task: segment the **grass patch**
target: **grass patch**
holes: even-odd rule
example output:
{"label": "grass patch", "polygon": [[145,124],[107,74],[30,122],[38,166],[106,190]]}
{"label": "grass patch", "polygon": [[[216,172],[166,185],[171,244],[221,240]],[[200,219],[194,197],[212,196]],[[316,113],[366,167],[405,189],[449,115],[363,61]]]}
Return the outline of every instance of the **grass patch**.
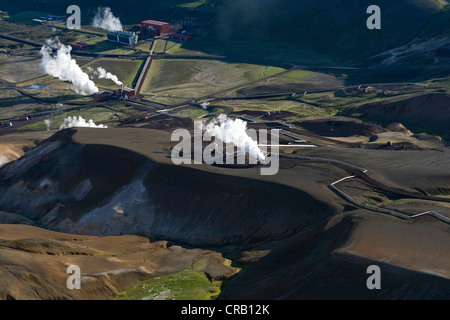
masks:
{"label": "grass patch", "polygon": [[117,111],[119,116],[121,117],[125,117],[139,115],[141,115],[145,112],[141,109],[138,109],[133,106],[134,105],[126,104],[114,104],[112,107],[113,109]]}
{"label": "grass patch", "polygon": [[119,293],[115,299],[122,300],[210,300],[215,296],[219,296],[221,289],[222,281],[211,282],[204,272],[189,269],[177,273],[161,276],[138,282],[139,283],[127,291]]}
{"label": "grass patch", "polygon": [[[80,33],[73,30],[53,28],[42,25],[17,24],[17,27],[13,30],[10,31],[9,35],[22,39],[25,39],[44,44],[46,39],[58,37],[61,43],[65,44],[69,44],[73,42],[85,42],[96,36]],[[6,26],[6,28],[10,28],[12,26]],[[4,29],[1,26],[0,29]]]}
{"label": "grass patch", "polygon": [[188,117],[194,119],[207,114],[210,113],[222,113],[224,109],[217,107],[209,107],[205,110],[201,108],[197,107],[187,107],[173,113],[175,115],[186,117]]}
{"label": "grass patch", "polygon": [[153,44],[153,42],[151,41],[146,41],[144,42],[139,44],[134,47],[135,50],[138,51],[149,52]]}
{"label": "grass patch", "polygon": [[196,1],[187,3],[181,4],[177,7],[181,8],[196,8],[200,6],[205,4],[206,2],[206,0],[200,0]]}
{"label": "grass patch", "polygon": [[237,96],[244,96],[258,94],[287,93],[291,92],[302,93],[305,91],[340,87],[344,85],[342,81],[332,74],[323,73],[300,69],[295,69],[284,72],[287,69],[269,66],[264,74],[267,78],[261,80],[239,89],[232,93]]}
{"label": "grass patch", "polygon": [[52,25],[54,26],[54,27],[59,29],[69,31],[67,30],[73,31],[79,33],[87,34],[97,36],[103,37],[106,36],[107,32],[96,28],[89,25],[82,25],[81,24],[80,29],[68,29],[65,21],[60,23]]}
{"label": "grass patch", "polygon": [[168,40],[163,40],[160,39],[156,40],[155,52],[158,53],[165,53],[173,55],[195,55],[206,56],[207,54],[201,51],[188,49],[189,48],[185,48],[184,42]]}
{"label": "grass patch", "polygon": [[132,54],[136,52],[135,48],[112,42],[108,41],[103,37],[96,37],[94,36],[85,42],[94,46],[86,50],[89,52],[99,53],[118,54]]}
{"label": "grass patch", "polygon": [[150,100],[155,102],[164,104],[169,105],[182,103],[186,102],[186,99],[184,98],[178,98],[168,95],[144,95],[145,99]]}
{"label": "grass patch", "polygon": [[7,81],[16,83],[25,81],[29,79],[35,78],[43,75],[44,74],[39,68],[39,64],[41,61],[40,57],[34,55],[32,56],[16,56],[0,57],[0,78]]}
{"label": "grass patch", "polygon": [[46,16],[51,13],[50,12],[30,11],[22,11],[24,12],[20,12],[11,14],[9,19],[15,21],[28,23],[32,23],[33,21],[31,20],[36,19],[40,19],[41,16]]}
{"label": "grass patch", "polygon": [[52,99],[52,102],[61,101],[68,101],[79,104],[84,104],[92,101],[92,98],[89,96],[85,96],[80,94],[75,91],[76,88],[70,83],[63,82],[63,86],[64,85],[68,86],[65,89],[47,90],[32,89],[26,91],[32,94],[36,97],[48,99]]}
{"label": "grass patch", "polygon": [[181,48],[185,50],[200,51],[207,55],[220,55],[264,59],[271,59],[283,62],[295,62],[299,64],[324,65],[335,65],[336,61],[331,60],[329,56],[321,55],[307,47],[296,43],[280,42],[271,40],[269,46],[267,41],[251,39],[241,40],[236,39],[223,41],[217,41],[216,37],[211,34],[204,37],[198,37],[193,41],[189,41],[182,44]]}
{"label": "grass patch", "polygon": [[271,66],[267,66],[263,72],[263,75],[266,77],[271,77],[276,75],[286,70],[286,69],[278,67]]}
{"label": "grass patch", "polygon": [[7,33],[16,31],[22,29],[26,29],[30,27],[31,26],[22,23],[11,21],[5,20],[1,20],[0,27],[0,31],[3,33]]}
{"label": "grass patch", "polygon": [[183,42],[180,42],[168,41],[166,49],[166,53],[174,55],[192,55],[203,56],[207,56],[208,54],[198,50],[195,50],[189,49],[185,47]]}
{"label": "grass patch", "polygon": [[[109,110],[101,108],[86,108],[88,109],[76,110],[72,111],[62,114],[50,118],[50,125],[49,129],[52,131],[58,130],[63,123],[65,118],[69,116],[81,116],[87,121],[91,119],[98,125],[109,121],[109,117],[114,113]],[[43,131],[47,130],[47,127],[43,120],[35,123],[21,127],[19,130],[28,130]],[[54,111],[57,111],[56,107]],[[109,122],[107,125],[110,126]]]}
{"label": "grass patch", "polygon": [[334,115],[340,110],[334,107],[325,107],[310,105],[294,99],[265,99],[263,100],[245,100],[225,101],[221,101],[220,104],[231,108],[235,112],[246,110],[255,111],[269,111],[271,112],[280,110],[283,111],[288,111],[296,114],[284,120],[294,121],[309,117],[326,117]]}
{"label": "grass patch", "polygon": [[279,77],[286,80],[285,81],[285,82],[292,83],[300,83],[316,81],[325,80],[329,80],[326,82],[331,82],[331,81],[335,82],[333,78],[325,79],[326,75],[322,73],[305,70],[301,69],[297,69],[286,73]]}
{"label": "grass patch", "polygon": [[155,40],[155,45],[154,52],[156,53],[160,53],[164,52],[164,49],[166,41],[164,40],[159,39]]}
{"label": "grass patch", "polygon": [[[149,75],[143,85],[143,93],[160,95],[186,99],[197,98],[226,90],[241,85],[258,80],[264,77],[262,74],[265,70],[265,66],[252,64],[238,63],[230,63],[211,60],[181,59],[179,60],[155,60],[152,65]],[[275,72],[279,71],[276,67],[272,70],[270,67],[266,72]]]}
{"label": "grass patch", "polygon": [[45,110],[50,110],[52,105],[46,104],[42,104],[36,103],[36,101],[27,97],[22,96],[15,91],[11,90],[0,90],[0,119],[12,118],[16,117],[20,115],[26,115]]}
{"label": "grass patch", "polygon": [[[124,86],[131,87],[134,81],[138,71],[144,61],[140,59],[123,59],[101,58],[102,59],[97,59],[86,65],[82,67],[88,74],[87,69],[88,66],[94,69],[101,67],[107,71],[117,76],[119,80],[123,82]],[[98,87],[110,89],[115,89],[119,86],[112,81],[108,79],[98,79],[95,75],[90,74]]]}

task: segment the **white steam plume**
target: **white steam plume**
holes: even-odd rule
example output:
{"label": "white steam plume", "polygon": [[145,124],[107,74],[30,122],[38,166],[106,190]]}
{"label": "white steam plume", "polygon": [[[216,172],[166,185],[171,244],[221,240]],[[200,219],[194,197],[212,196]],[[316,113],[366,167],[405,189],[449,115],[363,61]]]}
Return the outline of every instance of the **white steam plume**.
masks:
{"label": "white steam plume", "polygon": [[218,118],[213,119],[207,124],[203,126],[203,129],[206,133],[219,139],[226,143],[233,143],[238,148],[248,153],[257,159],[264,160],[265,156],[258,146],[258,142],[252,139],[247,133],[247,122],[240,119],[229,119],[226,115],[222,114],[217,117]]}
{"label": "white steam plume", "polygon": [[107,7],[99,7],[95,16],[92,22],[92,24],[94,27],[109,31],[123,31],[123,27],[120,21],[120,19],[114,16],[111,11],[111,8]]}
{"label": "white steam plume", "polygon": [[66,46],[60,43],[59,40],[47,39],[40,51],[42,58],[39,68],[46,73],[59,79],[65,81],[69,81],[81,91],[91,94],[95,93],[99,91],[94,82],[90,80],[88,75],[84,73],[75,60],[71,58],[70,52],[72,48],[70,46]]}
{"label": "white steam plume", "polygon": [[87,69],[88,71],[93,73],[98,76],[99,79],[103,79],[103,78],[112,80],[115,83],[119,85],[120,85],[124,84],[120,81],[119,81],[117,76],[112,74],[112,73],[106,71],[104,68],[100,67],[98,67],[95,71],[93,68],[89,67]]}
{"label": "white steam plume", "polygon": [[44,122],[47,128],[47,131],[50,131],[51,120],[49,119],[45,119]]}
{"label": "white steam plume", "polygon": [[61,125],[59,130],[66,129],[66,128],[79,127],[100,128],[107,128],[107,126],[100,124],[101,125],[96,125],[91,118],[88,122],[83,118],[80,115],[79,117],[73,116],[74,117],[68,116],[70,117],[65,118],[63,124]]}
{"label": "white steam plume", "polygon": [[104,78],[109,79],[116,83],[116,84],[120,85],[124,84],[120,81],[119,81],[117,76],[112,74],[101,67],[98,67],[97,70],[99,74],[98,75],[99,78]]}

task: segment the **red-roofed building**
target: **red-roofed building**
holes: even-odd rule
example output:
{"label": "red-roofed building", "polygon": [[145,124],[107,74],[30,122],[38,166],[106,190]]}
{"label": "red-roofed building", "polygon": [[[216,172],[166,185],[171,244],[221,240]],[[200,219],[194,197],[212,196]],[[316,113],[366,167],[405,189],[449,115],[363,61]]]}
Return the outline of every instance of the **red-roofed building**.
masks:
{"label": "red-roofed building", "polygon": [[133,89],[125,87],[122,87],[120,88],[112,91],[114,95],[126,100],[132,98],[136,97],[136,93],[135,89]]}
{"label": "red-roofed building", "polygon": [[171,38],[175,40],[188,41],[190,41],[194,39],[194,37],[190,35],[182,34],[180,34],[174,33],[170,35],[170,39]]}
{"label": "red-roofed building", "polygon": [[146,20],[141,22],[140,35],[141,37],[146,35],[154,37],[164,35],[170,33],[169,29],[170,29],[169,23],[165,22],[150,20]]}
{"label": "red-roofed building", "polygon": [[78,43],[73,43],[69,45],[71,46],[73,50],[83,50],[87,49],[92,46],[88,44],[83,42],[76,42]]}

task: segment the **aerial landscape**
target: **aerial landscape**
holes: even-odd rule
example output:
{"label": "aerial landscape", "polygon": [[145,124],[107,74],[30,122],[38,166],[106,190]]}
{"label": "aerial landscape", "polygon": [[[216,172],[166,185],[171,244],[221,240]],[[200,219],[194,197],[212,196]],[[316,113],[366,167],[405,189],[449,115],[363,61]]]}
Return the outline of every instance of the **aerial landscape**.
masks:
{"label": "aerial landscape", "polygon": [[[328,0],[150,0],[141,2],[25,0],[0,4],[0,300],[209,300],[222,301],[333,300],[450,300],[450,1],[446,0]],[[180,314],[202,312],[184,309]]]}

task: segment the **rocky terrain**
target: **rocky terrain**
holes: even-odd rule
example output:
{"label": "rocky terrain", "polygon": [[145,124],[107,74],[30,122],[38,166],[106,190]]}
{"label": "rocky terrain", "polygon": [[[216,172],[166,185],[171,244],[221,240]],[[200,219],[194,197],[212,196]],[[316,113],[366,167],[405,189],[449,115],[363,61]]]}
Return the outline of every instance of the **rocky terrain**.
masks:
{"label": "rocky terrain", "polygon": [[[234,278],[223,290],[221,297],[228,299],[297,299],[322,298],[368,299],[391,298],[440,299],[450,296],[448,267],[449,225],[429,215],[409,221],[356,207],[328,188],[328,184],[346,175],[345,168],[322,162],[281,159],[279,175],[260,177],[258,168],[240,169],[202,165],[173,166],[169,157],[171,145],[166,131],[147,129],[63,129],[39,144],[18,160],[5,165],[0,172],[0,204],[3,211],[0,216],[1,225],[2,280],[0,290],[2,298],[88,298],[100,299],[116,296],[139,281],[188,269],[206,254],[212,257],[196,271],[206,273],[210,279]],[[438,151],[379,151],[355,148],[342,153],[343,147],[332,146],[306,152],[311,156],[327,156],[371,168],[367,174],[370,179],[345,183],[340,187],[357,200],[373,202],[409,214],[432,210],[448,216],[450,207],[446,202],[408,199],[402,200],[380,200],[396,190],[403,190],[413,196],[418,193],[447,197],[450,189],[448,166]],[[64,290],[65,269],[69,263],[82,265],[84,290],[77,293]],[[383,269],[383,290],[371,291],[366,288],[367,266],[377,264]],[[224,256],[236,265],[247,266],[244,273],[225,264]],[[380,181],[379,185],[368,184],[371,178]],[[434,163],[432,167],[423,165],[427,161]]]}
{"label": "rocky terrain", "polygon": [[[202,265],[196,268],[196,272],[204,272],[212,279],[225,279],[236,273],[238,269],[227,266],[221,254],[209,250],[187,249],[172,245],[165,241],[151,241],[147,238],[130,235],[107,237],[86,236],[54,232],[32,226],[20,224],[0,224],[0,250],[2,258],[0,269],[2,277],[0,284],[0,299],[10,300],[15,299],[25,300],[44,299],[109,299],[132,286],[140,280],[191,269],[193,265],[203,261]],[[70,265],[77,265],[81,271],[81,290],[69,290],[66,282],[71,273],[66,272]]]}

